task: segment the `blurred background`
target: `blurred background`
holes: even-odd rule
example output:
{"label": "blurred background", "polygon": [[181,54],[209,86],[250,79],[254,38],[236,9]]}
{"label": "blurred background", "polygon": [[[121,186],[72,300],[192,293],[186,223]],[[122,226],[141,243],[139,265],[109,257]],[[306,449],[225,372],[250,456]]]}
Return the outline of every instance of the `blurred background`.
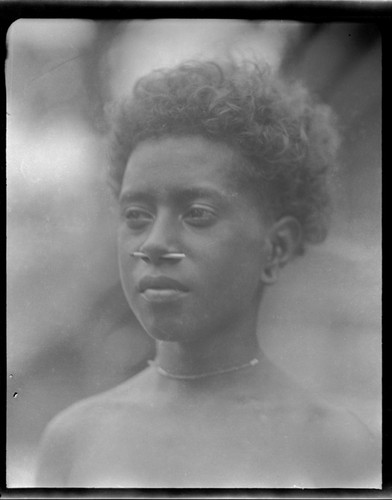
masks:
{"label": "blurred background", "polygon": [[119,284],[116,257],[116,214],[106,183],[106,134],[105,109],[108,102],[128,94],[136,78],[154,67],[171,65],[195,56],[213,57],[230,53],[239,57],[257,55],[288,75],[299,78],[338,114],[343,137],[340,172],[336,180],[336,210],[328,242],[313,248],[283,271],[280,282],[268,292],[260,316],[260,343],[268,355],[286,371],[327,398],[354,411],[377,434],[381,425],[381,52],[379,31],[373,24],[270,22],[231,20],[160,20],[144,21],[18,20],[9,29],[6,68],[7,102],[7,363],[8,389],[7,486],[11,487],[32,487],[37,446],[45,426],[54,415],[77,400],[111,388],[141,370],[154,355],[154,345],[135,320],[126,303]]}

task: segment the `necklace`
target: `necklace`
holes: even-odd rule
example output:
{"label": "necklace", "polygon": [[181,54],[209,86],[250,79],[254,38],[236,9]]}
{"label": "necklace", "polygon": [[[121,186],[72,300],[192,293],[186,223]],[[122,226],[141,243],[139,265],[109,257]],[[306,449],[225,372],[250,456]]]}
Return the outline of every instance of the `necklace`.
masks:
{"label": "necklace", "polygon": [[186,375],[174,374],[167,371],[160,366],[154,361],[151,360],[148,362],[150,366],[154,366],[155,369],[162,375],[169,378],[178,379],[191,379],[191,380],[213,376],[227,373],[231,372],[236,371],[257,365],[259,363],[259,359],[255,358],[250,361],[250,362],[240,365],[228,368],[215,371],[198,374],[193,374]]}

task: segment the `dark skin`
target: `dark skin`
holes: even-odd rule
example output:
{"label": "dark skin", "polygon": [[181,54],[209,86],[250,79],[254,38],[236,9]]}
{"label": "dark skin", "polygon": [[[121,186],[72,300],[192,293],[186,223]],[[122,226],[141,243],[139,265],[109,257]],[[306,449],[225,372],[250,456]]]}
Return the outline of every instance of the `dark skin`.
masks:
{"label": "dark skin", "polygon": [[[295,384],[259,350],[256,333],[258,310],[265,289],[277,279],[278,269],[292,259],[301,237],[299,225],[291,216],[274,221],[266,208],[262,209],[249,192],[232,182],[231,172],[243,160],[228,146],[197,137],[171,138],[140,143],[129,159],[120,196],[121,214],[118,243],[121,280],[128,302],[146,331],[157,340],[157,363],[172,374],[195,376],[242,365],[257,357],[260,363],[239,370],[193,379],[168,378],[152,367],[111,391],[79,403],[56,418],[49,428],[44,439],[38,476],[38,486],[109,487],[368,487],[377,485],[379,453],[373,436],[357,418],[344,410],[333,408]],[[168,276],[181,282],[182,290],[142,289],[139,282],[146,276]],[[184,252],[184,259],[167,261],[162,256],[169,252]],[[131,252],[144,251],[145,258],[130,257]]]}

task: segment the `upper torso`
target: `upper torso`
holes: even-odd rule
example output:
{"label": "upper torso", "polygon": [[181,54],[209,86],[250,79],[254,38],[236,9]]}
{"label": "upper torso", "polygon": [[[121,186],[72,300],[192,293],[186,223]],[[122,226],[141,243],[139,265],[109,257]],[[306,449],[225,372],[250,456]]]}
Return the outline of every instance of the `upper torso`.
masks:
{"label": "upper torso", "polygon": [[[223,390],[214,395],[196,391],[193,395],[179,385],[174,392],[163,390],[153,398],[148,388],[154,374],[147,373],[132,384],[127,384],[107,394],[76,406],[64,419],[68,421],[62,442],[67,449],[63,456],[62,480],[65,486],[78,487],[206,487],[245,488],[342,487],[346,475],[351,473],[351,464],[348,472],[339,467],[330,456],[328,439],[322,436],[330,409],[308,398],[305,392],[281,384],[274,392],[266,390]],[[324,440],[326,450],[319,449]]]}
{"label": "upper torso", "polygon": [[75,486],[158,487],[284,487],[301,486],[310,480],[297,453],[292,452],[300,447],[300,437],[304,430],[304,422],[296,422],[279,416],[279,411],[260,408],[258,404],[246,403],[205,407],[183,407],[177,405],[165,410],[157,408],[124,407],[115,412],[105,409],[84,432],[67,480]]}

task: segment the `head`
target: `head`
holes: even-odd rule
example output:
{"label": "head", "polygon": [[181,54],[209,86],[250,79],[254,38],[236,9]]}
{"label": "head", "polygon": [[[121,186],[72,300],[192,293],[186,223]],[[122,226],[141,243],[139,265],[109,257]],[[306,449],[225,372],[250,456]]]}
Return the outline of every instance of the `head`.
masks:
{"label": "head", "polygon": [[[294,257],[303,253],[307,244],[323,242],[327,233],[330,203],[328,178],[334,167],[337,139],[329,108],[316,104],[300,85],[284,83],[267,67],[248,62],[241,63],[189,62],[172,69],[155,71],[139,80],[130,99],[123,102],[117,110],[112,138],[111,186],[132,219],[129,236],[129,217],[125,216],[127,229],[120,230],[120,265],[124,288],[132,308],[137,309],[137,302],[127,284],[128,261],[130,253],[145,248],[149,232],[157,219],[157,204],[168,207],[171,186],[201,187],[204,182],[214,188],[224,199],[215,202],[225,205],[221,225],[208,225],[207,218],[216,216],[201,212],[209,202],[205,197],[192,199],[192,213],[200,215],[191,217],[177,207],[179,216],[186,226],[183,240],[175,235],[154,252],[140,264],[156,273],[156,267],[169,265],[154,258],[161,250],[187,254],[188,259],[211,256],[213,262],[204,262],[207,282],[219,262],[219,275],[230,276],[229,281],[219,279],[210,283],[210,301],[227,315],[236,300],[243,309],[259,300],[264,287],[276,281],[279,269]],[[155,190],[154,203],[137,214],[124,200],[133,200],[126,193],[135,189]],[[193,311],[201,319],[202,307],[212,317],[206,303]],[[170,272],[181,267],[185,262],[170,263]],[[144,272],[140,266],[133,279],[139,279]],[[142,229],[136,228],[135,218],[142,220]],[[205,314],[203,329],[208,330],[208,319]],[[182,328],[185,316],[177,315]],[[217,299],[218,294],[227,303],[227,307]],[[230,256],[223,250],[229,245],[231,252]],[[240,256],[245,245],[249,251]],[[241,262],[233,265],[237,255]],[[147,319],[138,317],[145,324]]]}

